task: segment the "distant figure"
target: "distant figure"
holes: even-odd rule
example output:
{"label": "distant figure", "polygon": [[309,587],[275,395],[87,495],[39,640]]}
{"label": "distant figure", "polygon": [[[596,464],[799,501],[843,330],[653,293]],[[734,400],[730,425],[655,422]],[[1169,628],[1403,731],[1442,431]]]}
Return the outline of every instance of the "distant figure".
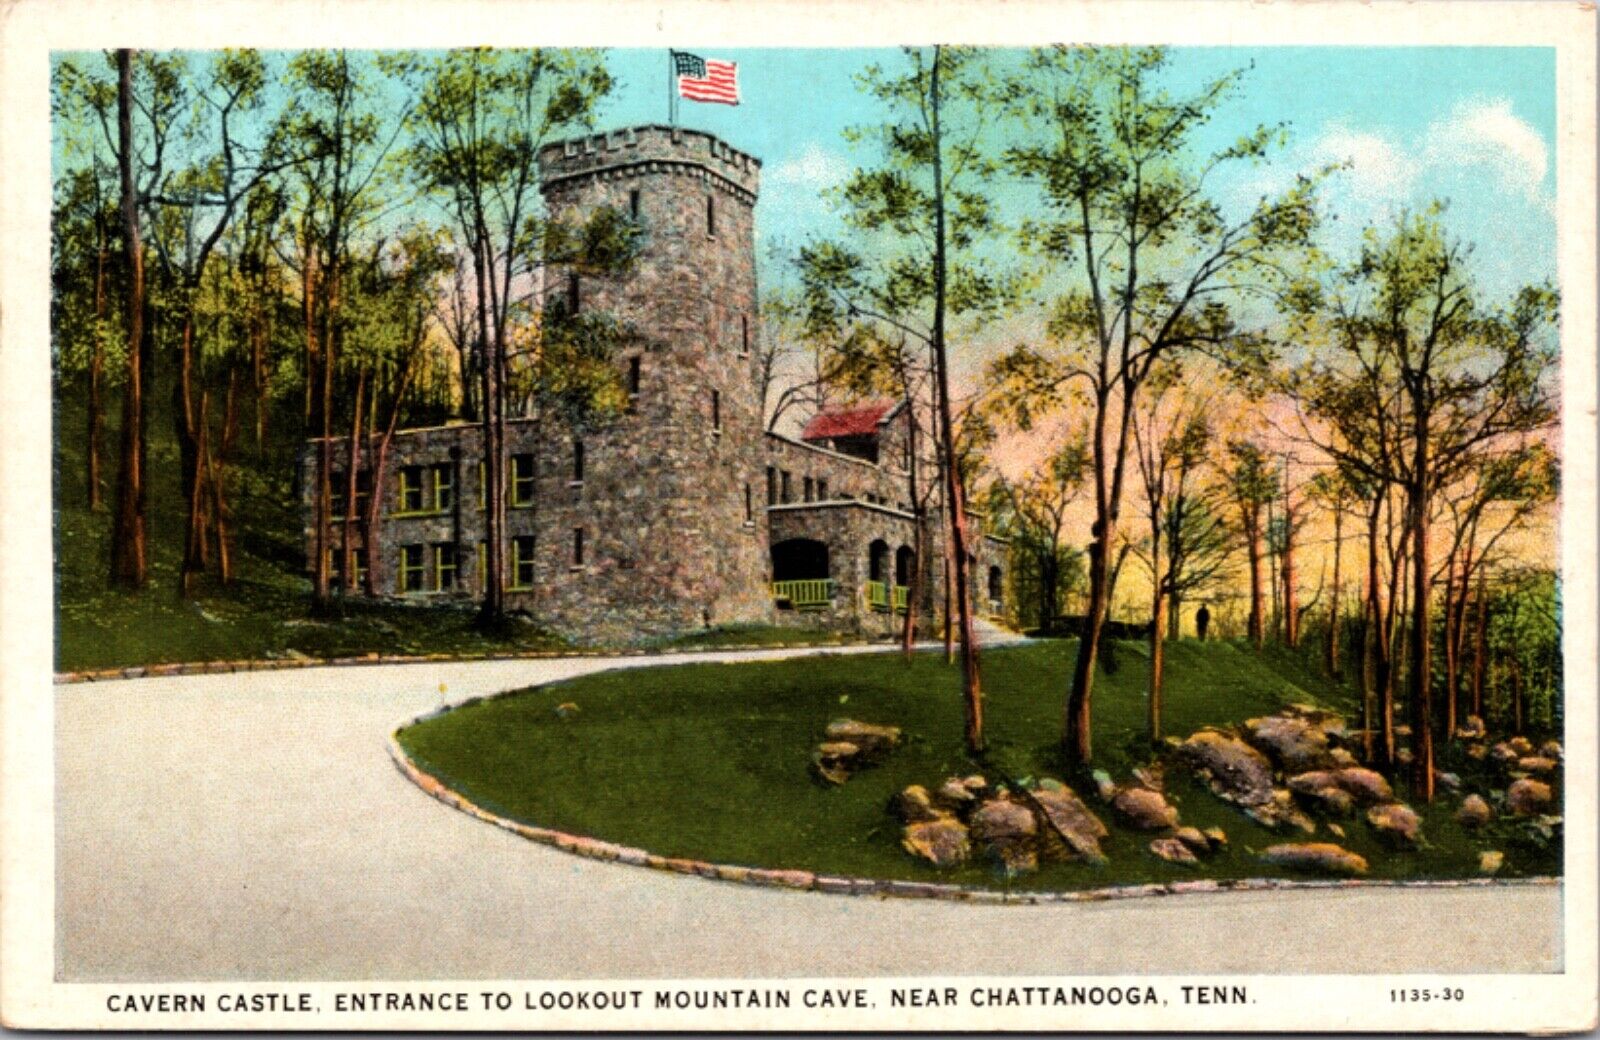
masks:
{"label": "distant figure", "polygon": [[1195,618],[1197,634],[1200,641],[1206,640],[1210,617],[1210,613],[1207,606],[1202,604],[1196,614]]}

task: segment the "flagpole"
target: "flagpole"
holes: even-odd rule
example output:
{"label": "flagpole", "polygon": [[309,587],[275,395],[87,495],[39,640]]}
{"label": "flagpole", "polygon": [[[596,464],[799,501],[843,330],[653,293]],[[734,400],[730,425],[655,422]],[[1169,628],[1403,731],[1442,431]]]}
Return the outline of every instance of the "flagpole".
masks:
{"label": "flagpole", "polygon": [[675,75],[675,52],[669,47],[667,68],[668,72],[667,83],[668,87],[669,121],[670,126],[675,129],[677,125],[677,109]]}

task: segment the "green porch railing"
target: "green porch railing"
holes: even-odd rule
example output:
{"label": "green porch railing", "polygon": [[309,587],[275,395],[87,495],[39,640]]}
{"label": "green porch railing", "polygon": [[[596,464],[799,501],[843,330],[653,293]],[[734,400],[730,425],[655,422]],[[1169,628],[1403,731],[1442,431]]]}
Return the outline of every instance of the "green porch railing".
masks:
{"label": "green porch railing", "polygon": [[868,581],[865,586],[867,602],[870,609],[880,612],[888,612],[892,598],[894,612],[903,613],[907,610],[909,588],[905,586],[889,586],[886,582]]}
{"label": "green porch railing", "polygon": [[816,610],[825,609],[832,605],[835,582],[831,579],[808,579],[800,580],[773,582],[771,588],[775,600],[786,602],[796,610]]}

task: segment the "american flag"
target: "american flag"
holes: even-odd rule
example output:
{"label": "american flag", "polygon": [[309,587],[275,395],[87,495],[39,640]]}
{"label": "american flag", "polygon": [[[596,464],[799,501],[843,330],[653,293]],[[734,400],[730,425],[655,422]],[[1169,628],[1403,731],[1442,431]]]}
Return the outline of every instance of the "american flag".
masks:
{"label": "american flag", "polygon": [[680,96],[690,100],[738,105],[739,97],[736,63],[713,59],[705,59],[689,53],[674,51],[672,55]]}

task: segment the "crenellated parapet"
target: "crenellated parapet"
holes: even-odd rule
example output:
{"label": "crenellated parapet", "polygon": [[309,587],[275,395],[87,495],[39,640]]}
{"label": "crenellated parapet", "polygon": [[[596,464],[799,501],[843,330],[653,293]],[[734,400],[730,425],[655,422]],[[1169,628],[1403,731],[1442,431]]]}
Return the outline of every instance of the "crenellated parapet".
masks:
{"label": "crenellated parapet", "polygon": [[649,175],[667,175],[697,180],[753,206],[759,191],[760,160],[705,132],[658,125],[646,125],[567,139],[549,144],[540,150],[539,160],[545,192],[557,191],[583,179],[624,180]]}

